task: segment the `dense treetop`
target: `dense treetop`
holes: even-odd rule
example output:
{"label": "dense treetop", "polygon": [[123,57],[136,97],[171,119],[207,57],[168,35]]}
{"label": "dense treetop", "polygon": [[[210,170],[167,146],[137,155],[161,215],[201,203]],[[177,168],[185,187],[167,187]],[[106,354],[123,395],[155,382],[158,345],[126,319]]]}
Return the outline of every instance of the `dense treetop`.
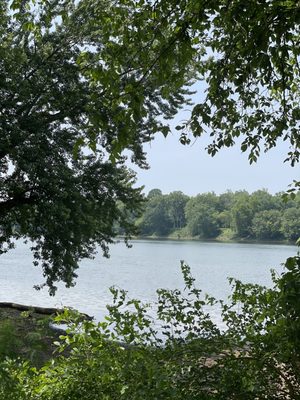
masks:
{"label": "dense treetop", "polygon": [[[275,145],[278,138],[290,141],[292,147],[289,157],[293,164],[298,158],[299,90],[299,36],[300,8],[297,0],[275,1],[230,1],[216,0],[204,3],[195,0],[167,1],[124,0],[115,2],[104,0],[60,0],[56,1],[32,0],[5,1],[2,8],[9,3],[16,11],[15,16],[28,41],[37,42],[40,38],[49,51],[43,62],[48,62],[47,55],[54,61],[68,50],[74,53],[68,57],[70,64],[80,71],[84,78],[81,83],[92,83],[94,96],[91,103],[88,90],[83,100],[86,105],[85,115],[89,118],[89,129],[84,131],[81,139],[93,141],[99,134],[103,135],[116,154],[124,147],[137,148],[137,144],[144,140],[149,140],[152,134],[159,130],[167,134],[169,129],[154,117],[159,114],[164,117],[171,117],[182,102],[182,88],[190,77],[205,80],[207,87],[205,99],[194,106],[191,118],[182,129],[182,141],[188,138],[188,130],[197,137],[207,131],[213,138],[208,150],[213,155],[220,147],[233,145],[236,137],[242,136],[242,151],[251,150],[250,161],[254,161],[259,154],[261,142],[268,148]],[[59,42],[60,50],[54,45]]]}

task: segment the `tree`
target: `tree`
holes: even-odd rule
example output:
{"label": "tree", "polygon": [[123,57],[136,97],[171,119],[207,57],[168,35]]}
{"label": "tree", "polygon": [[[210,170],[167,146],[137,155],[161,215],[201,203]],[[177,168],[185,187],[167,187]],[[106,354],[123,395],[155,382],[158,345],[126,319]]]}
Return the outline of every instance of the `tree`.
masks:
{"label": "tree", "polygon": [[291,207],[286,210],[283,215],[282,220],[282,230],[284,235],[288,240],[295,241],[300,237],[300,212],[299,207]]}
{"label": "tree", "polygon": [[[288,157],[292,163],[297,162],[299,145],[297,131],[300,115],[298,111],[298,86],[299,72],[297,59],[299,50],[297,28],[300,21],[300,12],[297,0],[266,2],[235,0],[229,3],[218,0],[203,4],[195,0],[143,2],[123,1],[113,5],[106,1],[82,0],[73,4],[72,0],[46,2],[39,0],[44,8],[44,25],[53,26],[55,14],[64,20],[63,27],[64,33],[77,38],[79,23],[81,31],[80,62],[87,72],[85,77],[101,87],[99,94],[105,85],[105,96],[113,110],[118,116],[119,122],[127,123],[125,129],[112,132],[110,141],[116,155],[123,147],[136,147],[141,139],[147,139],[146,131],[137,130],[135,124],[141,108],[147,104],[140,115],[145,117],[145,111],[151,111],[152,125],[151,133],[161,130],[167,135],[169,127],[152,118],[159,111],[156,100],[168,100],[174,112],[183,99],[181,90],[188,77],[198,75],[206,84],[206,99],[194,106],[191,118],[178,130],[182,131],[182,142],[186,143],[187,128],[191,129],[193,135],[198,136],[207,130],[212,137],[212,142],[208,149],[212,155],[221,148],[233,145],[237,137],[242,136],[241,150],[250,152],[250,163],[257,159],[263,143],[267,149],[275,146],[278,139],[289,140],[292,146]],[[104,124],[103,117],[96,114],[92,126],[91,137],[99,132],[98,128]],[[38,25],[27,10],[24,23],[27,30]],[[14,8],[25,0],[14,0]],[[89,50],[88,45],[93,46],[97,51]],[[161,104],[163,112],[166,104]]]}
{"label": "tree", "polygon": [[162,196],[162,191],[159,189],[153,189],[151,190],[150,190],[147,196],[147,199],[150,200],[153,198]]}
{"label": "tree", "polygon": [[251,232],[252,220],[254,216],[255,211],[250,201],[250,197],[249,193],[245,191],[242,191],[236,194],[234,204],[231,211],[232,217],[232,226],[234,230],[238,236],[243,237],[251,236]]}
{"label": "tree", "polygon": [[[126,217],[139,208],[142,198],[140,190],[131,188],[136,177],[125,168],[121,152],[125,147],[131,152],[133,161],[140,166],[146,166],[142,143],[149,140],[157,132],[168,133],[168,126],[158,117],[171,118],[183,103],[187,92],[182,72],[189,68],[181,63],[185,56],[185,43],[174,42],[167,29],[161,34],[162,26],[149,18],[152,6],[138,7],[134,1],[114,3],[104,0],[49,0],[7,0],[0,3],[0,31],[1,35],[0,56],[0,222],[0,250],[5,251],[13,247],[14,239],[26,238],[33,242],[32,248],[36,264],[40,264],[51,293],[55,292],[55,282],[61,280],[68,286],[74,284],[75,271],[81,258],[93,256],[98,244],[107,255],[107,246],[116,234],[115,223],[124,230],[126,237],[136,231]],[[171,52],[178,55],[177,65],[168,66],[168,56]],[[159,57],[163,47],[165,58]]]}
{"label": "tree", "polygon": [[206,97],[194,106],[191,117],[186,123],[177,128],[182,131],[183,142],[187,142],[189,129],[195,137],[208,133],[212,138],[207,151],[213,156],[220,148],[234,146],[237,137],[241,137],[240,145],[243,152],[249,151],[250,163],[256,161],[263,146],[267,150],[275,146],[279,139],[288,140],[291,146],[287,158],[293,166],[299,159],[299,123],[300,119],[299,98],[299,80],[300,76],[299,61],[299,42],[300,8],[297,0],[272,1],[236,0],[229,2],[217,0],[205,4],[192,0],[177,2],[177,26],[184,26],[192,48],[197,48],[199,57],[198,66],[199,76],[206,83]]}
{"label": "tree", "polygon": [[258,190],[252,193],[250,197],[250,202],[252,206],[256,213],[262,211],[266,210],[275,209],[283,205],[278,204],[276,197],[271,195],[267,190],[263,189],[264,190]]}
{"label": "tree", "polygon": [[219,195],[219,204],[220,212],[218,218],[220,222],[220,226],[223,228],[230,228],[232,224],[232,220],[231,209],[234,203],[235,194],[231,191],[228,191]]}
{"label": "tree", "polygon": [[176,192],[171,192],[166,198],[168,211],[169,215],[173,222],[173,228],[175,229],[179,229],[185,226],[186,221],[185,214],[185,206],[189,199],[189,197],[181,192],[182,191],[174,191]]}
{"label": "tree", "polygon": [[279,240],[283,238],[282,227],[282,213],[278,210],[264,210],[256,213],[252,221],[252,231],[254,235],[257,239],[270,240],[275,239]]}
{"label": "tree", "polygon": [[189,232],[192,236],[198,236],[204,238],[212,238],[217,236],[220,232],[220,228],[218,216],[218,200],[217,196],[213,193],[205,193],[192,198],[187,202],[185,210],[186,217],[187,223],[187,228]]}
{"label": "tree", "polygon": [[[79,175],[79,181],[87,164],[102,165],[115,161],[113,175],[117,175],[118,168],[122,168],[121,151],[127,147],[138,165],[147,166],[141,143],[150,140],[158,131],[166,135],[171,131],[165,119],[171,118],[186,101],[187,87],[191,78],[203,79],[206,85],[206,99],[194,106],[191,116],[187,122],[178,127],[181,143],[189,143],[189,131],[196,137],[207,131],[213,137],[207,151],[213,155],[221,148],[232,146],[238,136],[242,136],[241,151],[249,151],[249,162],[257,160],[263,142],[266,149],[275,146],[278,139],[289,140],[292,148],[287,157],[293,165],[299,160],[299,70],[298,66],[300,13],[297,0],[266,2],[236,0],[228,3],[218,0],[203,4],[195,0],[181,1],[122,1],[115,3],[105,0],[5,0],[0,5],[1,58],[0,71],[1,91],[0,162],[1,196],[0,200],[2,243],[11,247],[16,234],[33,239],[36,259],[44,258],[44,272],[50,286],[59,278],[70,284],[78,259],[89,254],[98,239],[104,247],[111,237],[111,233],[102,235],[100,228],[94,236],[90,224],[94,217],[90,214],[85,220],[87,234],[80,250],[77,245],[64,256],[68,262],[58,262],[54,267],[52,261],[63,257],[65,244],[61,244],[56,229],[46,228],[42,211],[49,206],[49,222],[59,193],[63,197],[67,216],[69,204],[75,204],[70,177]],[[92,201],[95,190],[88,186],[85,173],[83,179],[86,186],[77,188],[82,196]],[[106,181],[101,184],[103,193],[116,200],[116,195]],[[64,232],[72,242],[73,235],[66,222]],[[87,145],[91,151],[87,160],[83,150]],[[50,188],[59,187],[52,200]],[[126,180],[116,179],[127,187],[131,177]],[[69,187],[68,195],[63,196],[64,186]],[[33,154],[41,156],[33,160]]]}
{"label": "tree", "polygon": [[150,199],[146,202],[146,207],[140,219],[137,224],[139,231],[142,235],[153,235],[164,236],[168,235],[172,227],[172,221],[169,215],[168,209],[168,205],[166,196],[157,194],[152,197],[152,190],[148,193],[151,194]]}

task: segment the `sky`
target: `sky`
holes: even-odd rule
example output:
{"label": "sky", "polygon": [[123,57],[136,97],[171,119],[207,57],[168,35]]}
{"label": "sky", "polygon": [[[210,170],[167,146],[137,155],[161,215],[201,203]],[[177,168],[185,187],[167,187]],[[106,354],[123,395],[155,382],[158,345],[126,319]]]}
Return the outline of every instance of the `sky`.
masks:
{"label": "sky", "polygon": [[[266,189],[272,194],[287,190],[294,179],[300,180],[300,173],[299,164],[292,168],[289,163],[283,163],[289,150],[287,142],[278,143],[276,147],[266,153],[262,152],[256,164],[250,165],[246,153],[241,152],[239,145],[222,149],[213,157],[207,154],[205,148],[209,142],[209,138],[204,136],[195,140],[190,146],[182,145],[179,141],[179,132],[175,130],[175,125],[180,125],[190,117],[191,106],[185,106],[170,122],[172,133],[165,138],[162,134],[158,134],[152,142],[144,145],[144,149],[147,154],[147,159],[150,169],[142,170],[135,166],[131,166],[137,174],[137,186],[145,186],[144,191],[146,195],[151,189],[158,188],[165,194],[178,190],[190,196],[206,192],[224,193],[228,190],[236,191],[241,190],[246,190],[250,193],[260,189]],[[195,93],[190,97],[194,105],[205,100],[206,83],[199,81],[190,88]]]}
{"label": "sky", "polygon": [[199,138],[190,146],[183,146],[179,141],[179,135],[176,131],[166,138],[161,135],[157,136],[151,143],[144,146],[150,168],[149,170],[142,170],[136,167],[132,167],[137,173],[137,186],[145,186],[144,192],[147,194],[152,188],[160,188],[164,194],[179,190],[190,196],[200,193],[213,191],[217,194],[223,193],[227,190],[246,190],[251,193],[259,189],[266,189],[273,194],[288,189],[288,185],[295,179],[299,179],[299,166],[291,167],[288,163],[284,163],[289,146],[285,143],[280,144],[266,153],[262,153],[256,164],[249,165],[246,153],[242,153],[238,146],[222,149],[213,158],[205,152],[205,138]]}

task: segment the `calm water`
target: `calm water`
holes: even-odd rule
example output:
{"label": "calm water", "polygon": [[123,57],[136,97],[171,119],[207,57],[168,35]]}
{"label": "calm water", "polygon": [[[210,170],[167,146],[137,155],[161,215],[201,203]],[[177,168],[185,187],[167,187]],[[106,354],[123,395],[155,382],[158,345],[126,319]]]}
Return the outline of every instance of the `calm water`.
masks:
{"label": "calm water", "polygon": [[61,284],[55,298],[48,296],[47,290],[37,291],[33,289],[33,285],[44,282],[42,276],[38,268],[32,265],[32,257],[28,247],[21,242],[16,249],[0,257],[0,301],[11,301],[31,305],[60,307],[64,305],[73,307],[94,316],[99,321],[105,313],[105,305],[110,303],[111,297],[108,289],[111,285],[116,285],[129,291],[130,297],[141,299],[148,302],[156,299],[155,292],[157,288],[182,288],[183,284],[180,272],[180,260],[185,260],[190,266],[197,285],[206,293],[225,299],[231,291],[226,277],[234,277],[246,282],[252,282],[271,286],[270,269],[275,269],[279,274],[282,270],[282,263],[288,257],[296,254],[297,248],[293,246],[221,243],[182,241],[157,241],[141,240],[132,242],[132,248],[128,249],[122,242],[111,246],[111,259],[104,259],[100,254],[93,260],[82,261],[78,272],[79,276],[75,288],[66,289]]}

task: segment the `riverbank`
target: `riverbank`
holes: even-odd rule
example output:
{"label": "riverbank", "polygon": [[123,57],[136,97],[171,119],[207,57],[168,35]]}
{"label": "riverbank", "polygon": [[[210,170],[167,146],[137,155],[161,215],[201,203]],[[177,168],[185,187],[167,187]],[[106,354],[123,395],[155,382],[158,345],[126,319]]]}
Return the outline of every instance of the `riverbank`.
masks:
{"label": "riverbank", "polygon": [[53,342],[60,341],[59,337],[61,332],[53,330],[49,326],[53,319],[53,315],[48,315],[44,313],[37,312],[34,308],[24,310],[8,306],[0,307],[0,361],[7,357],[12,358],[19,358],[30,361],[33,365],[39,367],[45,364],[49,360],[55,356],[55,351],[57,347]]}
{"label": "riverbank", "polygon": [[[215,238],[204,238],[192,236],[175,231],[171,234],[167,236],[149,235],[140,235],[131,237],[134,240],[144,240],[177,241],[189,241],[205,243],[205,242],[214,243],[240,243],[270,245],[284,245],[293,246],[298,245],[294,242],[283,240],[263,240],[253,239],[248,237],[244,237],[244,238],[222,232],[220,235]],[[122,240],[125,238],[122,236],[118,236],[116,240]]]}
{"label": "riverbank", "polygon": [[[51,308],[5,302],[0,302],[0,361],[7,357],[15,359],[18,358],[29,361],[34,365],[38,367],[44,365],[48,361],[57,355],[55,351],[57,347],[56,343],[60,342],[60,336],[66,334],[65,330],[55,324],[54,320],[55,316],[64,312],[64,309]],[[87,320],[91,320],[94,318],[84,313],[80,313],[80,317]]]}

